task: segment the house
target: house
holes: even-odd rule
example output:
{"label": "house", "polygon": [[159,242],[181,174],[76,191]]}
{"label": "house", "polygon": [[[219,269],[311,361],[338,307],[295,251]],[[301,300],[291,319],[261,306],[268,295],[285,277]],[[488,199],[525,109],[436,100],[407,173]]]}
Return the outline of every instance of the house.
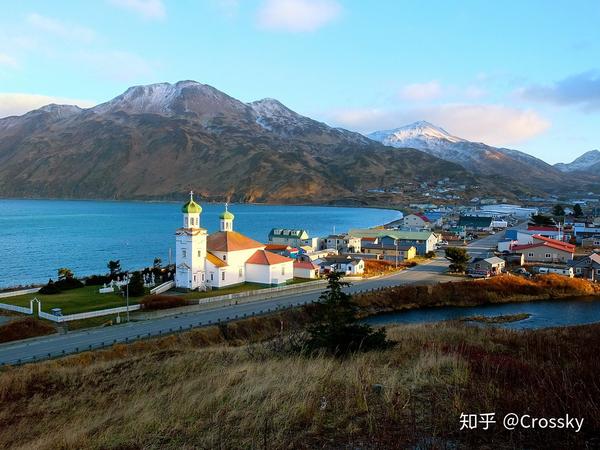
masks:
{"label": "house", "polygon": [[445,215],[444,212],[440,211],[427,211],[422,214],[429,220],[433,227],[442,227],[443,223],[443,219]]}
{"label": "house", "polygon": [[575,246],[564,242],[534,234],[532,237],[533,242],[529,244],[512,246],[510,250],[515,253],[519,253],[523,254],[526,262],[566,263],[574,258]]}
{"label": "house", "polygon": [[490,257],[488,258],[475,258],[470,262],[468,270],[469,273],[482,273],[492,275],[497,275],[501,273],[505,269],[506,263],[503,259],[496,257]]}
{"label": "house", "polygon": [[527,231],[533,234],[555,239],[559,240],[563,240],[565,239],[563,231],[558,228],[560,227],[550,226],[539,226],[529,225]]}
{"label": "house", "polygon": [[410,214],[403,217],[403,227],[410,229],[422,229],[426,228],[428,229],[432,227],[432,225],[428,217],[423,214],[418,213]]}
{"label": "house", "polygon": [[596,253],[589,254],[591,255],[577,257],[568,262],[569,267],[573,268],[575,276],[578,277],[593,281],[600,281],[600,254]]}
{"label": "house", "polygon": [[314,279],[318,278],[319,274],[319,267],[310,261],[294,261],[293,266],[293,273],[295,278],[310,279]]}
{"label": "house", "polygon": [[298,256],[298,260],[303,261],[310,261],[314,262],[315,261],[323,258],[327,256],[337,255],[338,251],[334,249],[324,249],[322,250],[318,250],[310,252],[300,253]]}
{"label": "house", "polygon": [[490,231],[493,218],[484,216],[462,216],[462,214],[459,218],[458,226],[465,226],[466,230],[473,231]]}
{"label": "house", "polygon": [[343,273],[345,275],[362,275],[364,272],[364,261],[361,259],[348,256],[328,256],[318,261],[320,267],[320,271],[325,273],[334,271],[335,272]]}
{"label": "house", "polygon": [[588,226],[583,225],[585,224],[577,224],[573,226],[573,233],[576,238],[577,242],[581,242],[584,238],[590,238],[600,234],[600,227]]}
{"label": "house", "polygon": [[175,284],[177,288],[192,290],[198,289],[202,290],[218,288],[249,282],[268,285],[277,285],[285,283],[293,278],[293,260],[275,253],[267,251],[265,245],[233,230],[234,215],[225,206],[225,210],[220,216],[220,227],[218,232],[208,234],[207,230],[200,227],[201,206],[193,200],[193,193],[190,193],[190,199],[182,208],[184,226],[176,230],[176,265]]}
{"label": "house", "polygon": [[593,248],[600,247],[600,235],[596,236],[582,239],[581,242],[582,247],[587,248]]}
{"label": "house", "polygon": [[273,228],[270,232],[268,236],[268,240],[269,244],[281,244],[288,245],[292,247],[299,247],[306,243],[302,241],[309,241],[309,235],[306,230],[298,229],[279,229]]}
{"label": "house", "polygon": [[348,234],[342,234],[340,235],[330,235],[323,239],[321,243],[321,249],[329,248],[333,248],[337,250],[341,253],[356,253],[361,251],[361,237],[354,237]]}
{"label": "house", "polygon": [[393,241],[397,240],[399,245],[405,246],[410,245],[416,248],[417,255],[423,256],[431,251],[435,251],[438,240],[438,236],[430,230],[422,231],[411,231],[380,229],[351,229],[350,234],[354,236],[358,236],[362,238],[369,237],[376,237],[383,240],[384,244],[395,245]]}
{"label": "house", "polygon": [[416,247],[413,245],[401,245],[399,241],[392,238],[394,237],[386,237],[389,239],[384,239],[385,237],[377,238],[376,242],[363,242],[362,252],[371,255],[377,255],[377,259],[381,259],[391,261],[396,261],[400,262],[410,260],[416,257]]}

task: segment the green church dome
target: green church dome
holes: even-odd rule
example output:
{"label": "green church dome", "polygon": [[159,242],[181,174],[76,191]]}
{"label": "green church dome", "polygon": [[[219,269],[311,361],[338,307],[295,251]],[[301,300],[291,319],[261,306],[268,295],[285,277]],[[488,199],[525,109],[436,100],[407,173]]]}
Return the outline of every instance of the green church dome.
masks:
{"label": "green church dome", "polygon": [[190,200],[186,203],[183,205],[182,210],[183,213],[192,214],[198,214],[202,212],[202,207],[193,200],[193,195],[194,194],[190,193]]}
{"label": "green church dome", "polygon": [[234,215],[230,212],[229,211],[225,211],[220,215],[220,219],[234,220]]}

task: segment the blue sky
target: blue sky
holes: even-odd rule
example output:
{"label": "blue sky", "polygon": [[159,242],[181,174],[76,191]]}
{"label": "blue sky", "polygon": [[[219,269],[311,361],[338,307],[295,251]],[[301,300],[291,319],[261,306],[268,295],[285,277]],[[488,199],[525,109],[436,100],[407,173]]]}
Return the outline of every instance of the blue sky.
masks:
{"label": "blue sky", "polygon": [[596,1],[547,2],[530,0],[497,2],[461,1],[261,0],[168,0],[0,1],[0,116],[18,114],[50,102],[71,103],[88,106],[111,99],[132,85],[186,79],[207,83],[243,101],[274,97],[296,111],[328,123],[363,132],[396,127],[418,120],[428,120],[463,138],[522,150],[551,162],[568,161],[586,151],[600,147],[600,3]]}

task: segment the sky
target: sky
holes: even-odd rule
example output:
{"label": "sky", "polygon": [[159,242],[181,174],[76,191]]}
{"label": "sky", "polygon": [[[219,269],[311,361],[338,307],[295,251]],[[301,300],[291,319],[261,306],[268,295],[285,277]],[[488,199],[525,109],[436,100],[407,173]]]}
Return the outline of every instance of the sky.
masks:
{"label": "sky", "polygon": [[297,112],[329,124],[365,133],[402,126],[417,120],[427,120],[460,137],[492,145],[518,149],[552,163],[569,161],[600,145],[600,1],[547,2],[537,0],[492,2],[477,1],[337,0],[61,0],[0,0],[0,117],[19,114],[49,103],[65,103],[88,107],[109,100],[133,85],[190,79],[211,85],[244,102],[273,97]]}

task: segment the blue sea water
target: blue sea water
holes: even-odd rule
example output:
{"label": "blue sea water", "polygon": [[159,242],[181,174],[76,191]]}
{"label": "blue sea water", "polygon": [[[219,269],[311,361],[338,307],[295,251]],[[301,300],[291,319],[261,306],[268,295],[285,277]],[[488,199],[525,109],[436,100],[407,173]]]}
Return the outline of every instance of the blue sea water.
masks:
{"label": "blue sea water", "polygon": [[[123,269],[136,269],[150,265],[155,257],[160,257],[164,263],[168,262],[170,248],[174,255],[175,230],[182,225],[181,203],[39,200],[0,200],[0,259],[2,266],[0,273],[0,287],[5,287],[45,282],[50,278],[56,278],[56,270],[61,267],[68,267],[80,276],[107,272],[106,265],[109,260],[120,259]],[[311,237],[329,234],[333,231],[342,232],[352,228],[373,226],[401,218],[400,212],[389,210],[362,208],[233,204],[229,210],[235,214],[234,229],[254,239],[265,242],[272,227],[307,229]],[[218,217],[224,208],[222,204],[204,204],[200,224],[210,232],[218,231]]]}

